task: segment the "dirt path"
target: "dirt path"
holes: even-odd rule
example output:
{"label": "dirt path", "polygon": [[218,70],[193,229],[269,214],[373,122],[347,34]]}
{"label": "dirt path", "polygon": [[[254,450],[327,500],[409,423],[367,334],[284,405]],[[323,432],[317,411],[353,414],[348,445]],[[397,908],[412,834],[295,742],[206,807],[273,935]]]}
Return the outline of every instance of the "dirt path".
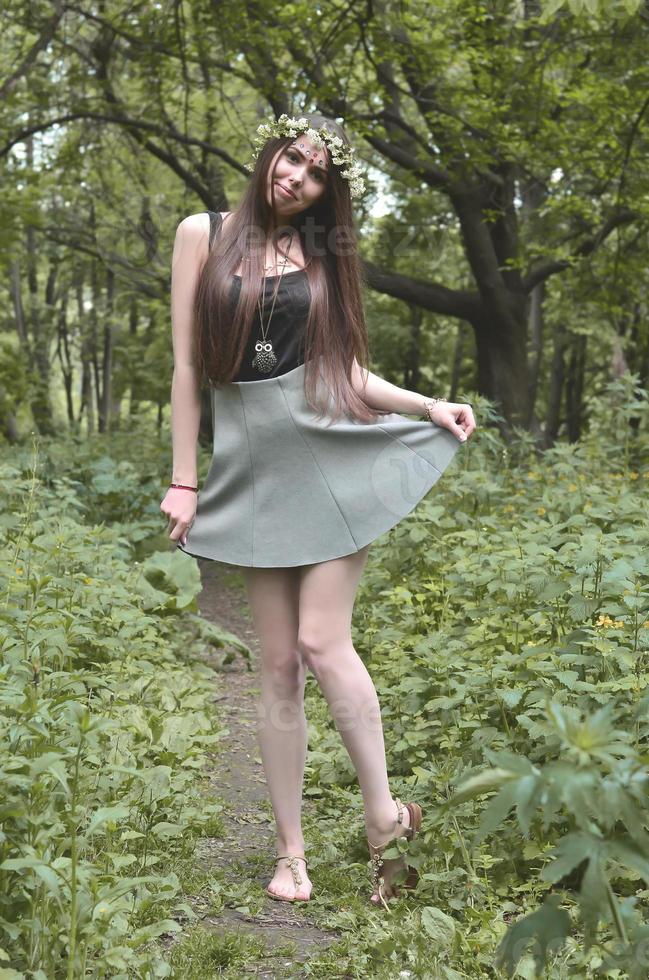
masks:
{"label": "dirt path", "polygon": [[[223,744],[210,779],[215,791],[228,805],[223,815],[226,829],[225,838],[205,840],[197,855],[204,867],[213,862],[226,868],[240,881],[243,876],[265,888],[272,875],[275,850],[274,823],[256,735],[256,703],[259,691],[257,669],[259,650],[251,619],[241,572],[221,563],[199,560],[203,589],[198,601],[202,616],[245,641],[252,651],[252,671],[243,656],[237,654],[233,662],[220,669],[222,680],[219,707],[224,723],[230,732]],[[265,907],[259,915],[249,916],[229,907],[221,915],[206,917],[202,923],[205,928],[223,928],[247,930],[264,939],[270,946],[294,941],[296,945],[295,959],[299,964],[338,938],[336,934],[322,931],[310,922],[307,904],[295,905],[264,897]],[[275,969],[261,968],[255,975],[265,978],[288,977],[286,964]],[[305,814],[315,805],[307,797],[303,807]],[[250,856],[257,859],[251,872]],[[289,975],[297,977],[304,975],[300,971]]]}

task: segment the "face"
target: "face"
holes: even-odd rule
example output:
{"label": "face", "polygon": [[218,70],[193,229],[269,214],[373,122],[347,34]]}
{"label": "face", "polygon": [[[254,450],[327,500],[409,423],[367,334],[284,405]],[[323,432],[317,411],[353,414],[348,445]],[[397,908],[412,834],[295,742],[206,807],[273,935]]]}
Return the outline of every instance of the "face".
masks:
{"label": "face", "polygon": [[271,163],[268,174],[266,195],[269,206],[271,205],[271,174],[276,160],[277,162],[274,177],[275,208],[282,217],[290,217],[308,208],[324,194],[326,189],[330,162],[327,147],[320,149],[306,136],[298,135],[292,143],[276,154]]}

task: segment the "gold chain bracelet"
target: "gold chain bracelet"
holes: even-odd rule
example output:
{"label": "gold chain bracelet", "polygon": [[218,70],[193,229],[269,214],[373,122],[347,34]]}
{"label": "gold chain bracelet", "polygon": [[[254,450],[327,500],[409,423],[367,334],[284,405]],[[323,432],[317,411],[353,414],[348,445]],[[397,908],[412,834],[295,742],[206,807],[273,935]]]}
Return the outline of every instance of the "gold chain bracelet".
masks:
{"label": "gold chain bracelet", "polygon": [[432,416],[432,412],[437,403],[441,401],[446,401],[448,399],[441,397],[425,400],[424,401],[424,407],[425,417],[429,420],[427,421],[433,422]]}

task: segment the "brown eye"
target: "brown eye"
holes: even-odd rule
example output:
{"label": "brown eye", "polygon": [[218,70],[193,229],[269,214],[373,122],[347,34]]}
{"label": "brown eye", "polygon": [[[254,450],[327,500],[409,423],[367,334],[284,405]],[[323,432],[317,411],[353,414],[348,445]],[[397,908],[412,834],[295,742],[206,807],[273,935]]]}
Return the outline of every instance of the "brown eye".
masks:
{"label": "brown eye", "polygon": [[[313,163],[310,168],[311,172],[314,173],[314,172],[318,174],[318,178],[320,182],[324,182],[326,178],[324,172]],[[293,151],[289,149],[286,153],[288,159],[292,162],[300,162],[300,157]]]}

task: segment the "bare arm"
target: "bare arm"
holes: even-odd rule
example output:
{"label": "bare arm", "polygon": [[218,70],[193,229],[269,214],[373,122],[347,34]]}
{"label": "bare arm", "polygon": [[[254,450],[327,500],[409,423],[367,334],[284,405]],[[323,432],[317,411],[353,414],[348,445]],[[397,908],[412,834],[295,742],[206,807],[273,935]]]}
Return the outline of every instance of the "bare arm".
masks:
{"label": "bare arm", "polygon": [[176,231],[172,260],[171,295],[172,336],[174,363],[171,390],[171,426],[173,459],[172,482],[197,486],[197,466],[196,455],[201,406],[199,385],[193,362],[193,305],[198,279],[208,251],[209,217],[205,214],[195,214],[187,217],[180,222]]}
{"label": "bare arm", "polygon": [[[177,227],[172,258],[171,295],[172,334],[174,364],[171,391],[171,425],[173,458],[171,482],[191,487],[197,487],[197,445],[201,406],[199,382],[194,362],[193,307],[197,283],[208,252],[209,217],[206,213],[185,217]],[[169,487],[159,508],[168,519],[169,539],[187,543],[187,532],[194,520],[197,507],[197,494],[191,490]]]}
{"label": "bare arm", "polygon": [[424,415],[424,396],[420,395],[415,392],[403,389],[385,380],[361,367],[355,358],[352,373],[352,382],[356,391],[369,407],[379,411],[388,412],[404,412],[410,414]]}
{"label": "bare arm", "polygon": [[[355,390],[368,406],[380,412],[387,413],[391,412],[413,414],[425,416],[424,401],[432,396],[423,396],[415,392],[403,389],[362,368],[355,357],[352,369],[352,383]],[[444,402],[437,403],[432,411],[434,421],[437,425],[447,428],[462,441],[466,440],[477,427],[470,404]]]}

